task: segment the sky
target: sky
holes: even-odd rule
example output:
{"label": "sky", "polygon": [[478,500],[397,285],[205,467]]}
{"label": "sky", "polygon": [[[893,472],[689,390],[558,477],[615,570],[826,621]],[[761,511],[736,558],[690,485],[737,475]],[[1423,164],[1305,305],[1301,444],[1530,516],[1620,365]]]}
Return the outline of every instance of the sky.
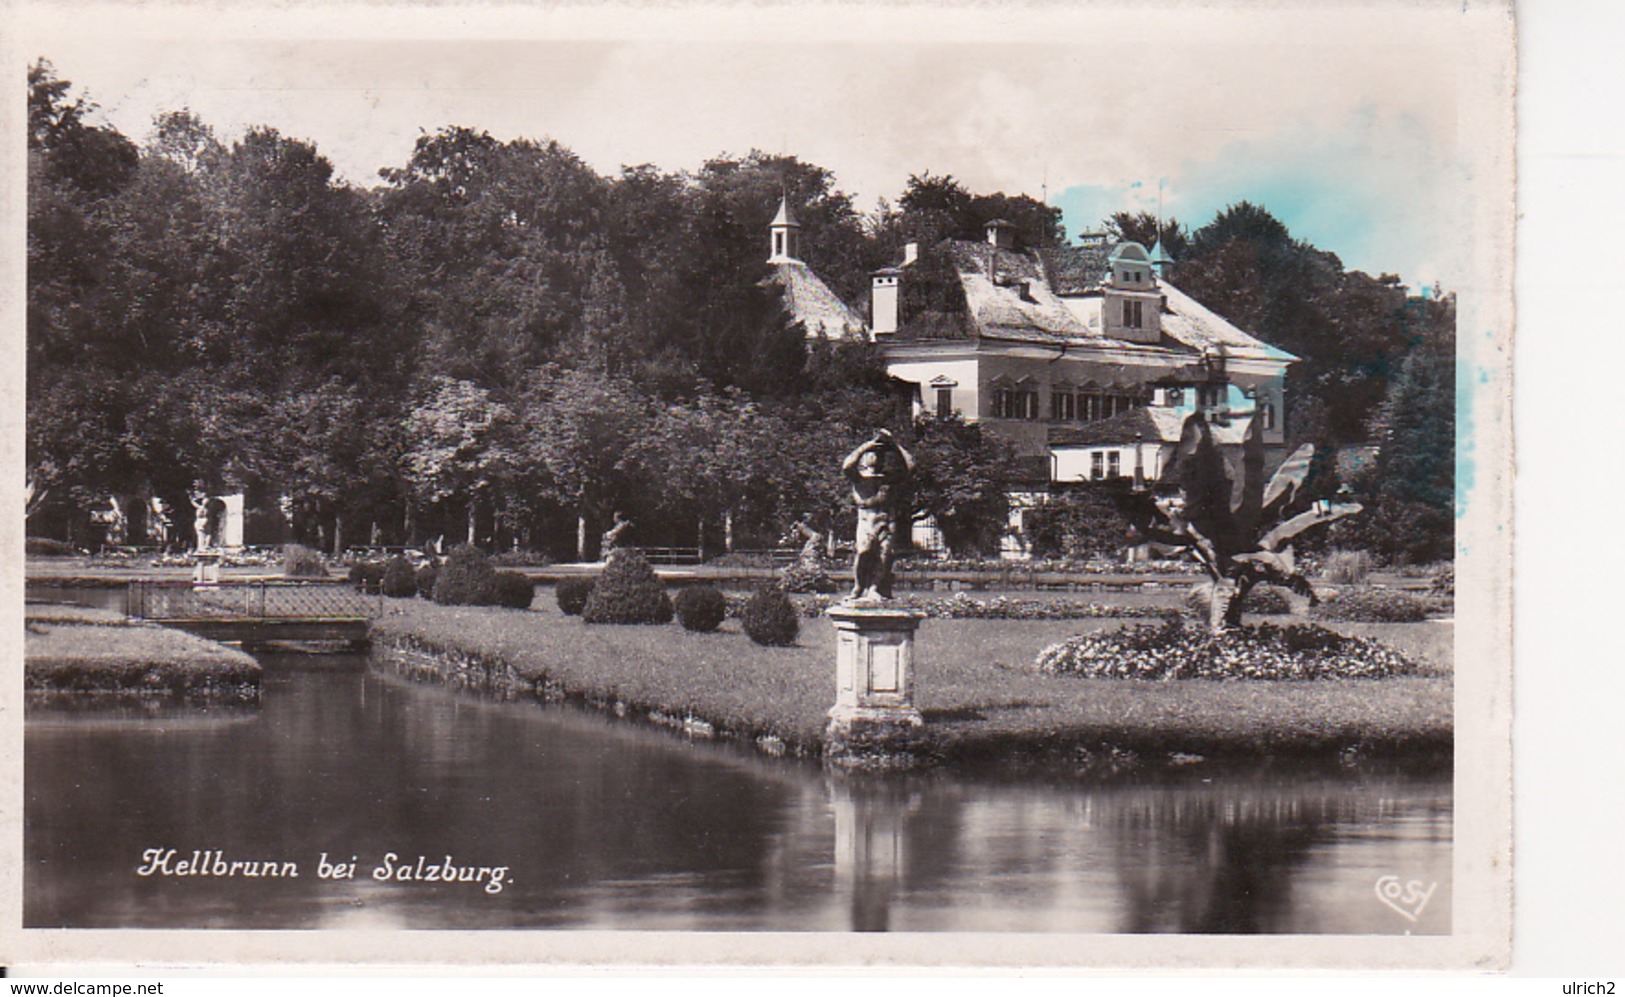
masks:
{"label": "sky", "polygon": [[488,130],[497,138],[556,138],[604,174],[634,163],[689,170],[722,153],[787,152],[828,168],[863,211],[900,194],[912,173],[950,174],[976,192],[1024,193],[1060,206],[1069,234],[1093,230],[1114,210],[1160,211],[1195,229],[1228,204],[1246,200],[1266,206],[1298,237],[1339,255],[1346,267],[1399,274],[1410,286],[1454,282],[1465,269],[1460,235],[1465,189],[1480,151],[1462,139],[1457,82],[1470,65],[1470,36],[1459,7],[1395,2],[1352,7],[1150,5],[1136,8],[1043,6],[784,10],[733,7],[701,16],[686,8],[651,7],[623,16],[598,8],[579,16],[479,15],[476,8],[415,8],[386,23],[367,11],[261,9],[256,17],[189,12],[65,16],[88,8],[40,6],[26,19],[25,56],[45,58],[101,106],[107,120],[140,142],[157,112],[189,106],[227,140],[258,124],[314,142],[352,184],[376,184],[378,169],[404,164],[418,135],[453,124]]}

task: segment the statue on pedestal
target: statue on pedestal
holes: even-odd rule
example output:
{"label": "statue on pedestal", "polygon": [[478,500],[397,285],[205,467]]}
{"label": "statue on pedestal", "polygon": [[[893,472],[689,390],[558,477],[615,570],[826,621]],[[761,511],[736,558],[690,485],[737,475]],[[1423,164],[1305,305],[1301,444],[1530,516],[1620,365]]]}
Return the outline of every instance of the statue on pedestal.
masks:
{"label": "statue on pedestal", "polygon": [[194,528],[196,539],[196,551],[201,552],[210,548],[209,519],[209,507],[210,499],[202,482],[197,481],[188,497],[194,509]]}
{"label": "statue on pedestal", "polygon": [[858,516],[854,563],[854,585],[848,601],[890,600],[892,596],[896,502],[914,467],[914,458],[885,430],[880,430],[875,436],[855,449],[843,462],[843,473],[851,483]]}
{"label": "statue on pedestal", "polygon": [[619,509],[613,513],[613,522],[610,528],[601,535],[601,550],[600,559],[607,562],[610,558],[612,553],[623,545],[623,538],[633,524]]}

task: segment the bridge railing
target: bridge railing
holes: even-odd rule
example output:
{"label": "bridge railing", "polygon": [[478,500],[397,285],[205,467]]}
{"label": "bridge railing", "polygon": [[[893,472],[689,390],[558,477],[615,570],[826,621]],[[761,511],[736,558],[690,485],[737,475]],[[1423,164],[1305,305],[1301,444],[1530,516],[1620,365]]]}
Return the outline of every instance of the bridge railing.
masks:
{"label": "bridge railing", "polygon": [[225,581],[213,586],[198,586],[186,581],[133,580],[127,592],[126,613],[133,618],[156,620],[223,618],[300,619],[334,619],[375,618],[383,613],[383,596],[364,594],[345,581],[257,580]]}

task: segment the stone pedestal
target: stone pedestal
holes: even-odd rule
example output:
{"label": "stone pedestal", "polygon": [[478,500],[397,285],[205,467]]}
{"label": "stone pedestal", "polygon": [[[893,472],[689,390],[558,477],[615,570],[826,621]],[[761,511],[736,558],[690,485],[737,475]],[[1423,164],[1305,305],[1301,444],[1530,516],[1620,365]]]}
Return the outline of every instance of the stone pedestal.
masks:
{"label": "stone pedestal", "polygon": [[924,614],[916,611],[864,605],[838,604],[827,611],[838,630],[836,704],[830,709],[828,734],[833,745],[861,744],[878,748],[902,738],[924,722],[913,702],[914,637]]}
{"label": "stone pedestal", "polygon": [[221,553],[217,551],[199,551],[194,553],[196,564],[194,569],[193,580],[194,587],[213,587],[218,585],[220,581],[220,571]]}

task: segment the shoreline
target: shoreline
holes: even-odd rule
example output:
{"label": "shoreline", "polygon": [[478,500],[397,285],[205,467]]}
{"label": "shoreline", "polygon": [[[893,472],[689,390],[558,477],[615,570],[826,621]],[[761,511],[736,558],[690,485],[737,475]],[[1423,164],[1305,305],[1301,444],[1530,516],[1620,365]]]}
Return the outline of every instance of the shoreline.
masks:
{"label": "shoreline", "polygon": [[126,700],[145,703],[162,700],[199,705],[254,706],[259,702],[262,668],[249,654],[219,643],[153,624],[127,620],[118,612],[84,607],[40,604],[25,607],[24,660],[25,706],[85,703],[85,696],[98,703]]}
{"label": "shoreline", "polygon": [[[1324,758],[1349,764],[1364,760],[1405,761],[1448,770],[1454,757],[1449,674],[1319,682],[1134,682],[1038,674],[1023,649],[976,638],[1019,636],[1026,645],[1041,645],[1077,632],[1121,625],[1115,620],[1009,622],[933,620],[922,626],[918,704],[927,723],[894,753],[865,760],[873,766],[1083,770],[1145,764],[1177,766],[1222,759]],[[702,738],[732,741],[774,756],[822,757],[827,708],[834,702],[834,630],[821,619],[805,621],[796,647],[758,648],[737,630],[695,635],[671,626],[589,625],[546,608],[523,611],[445,607],[403,599],[373,626],[374,651],[401,675],[480,695],[568,703]]]}

